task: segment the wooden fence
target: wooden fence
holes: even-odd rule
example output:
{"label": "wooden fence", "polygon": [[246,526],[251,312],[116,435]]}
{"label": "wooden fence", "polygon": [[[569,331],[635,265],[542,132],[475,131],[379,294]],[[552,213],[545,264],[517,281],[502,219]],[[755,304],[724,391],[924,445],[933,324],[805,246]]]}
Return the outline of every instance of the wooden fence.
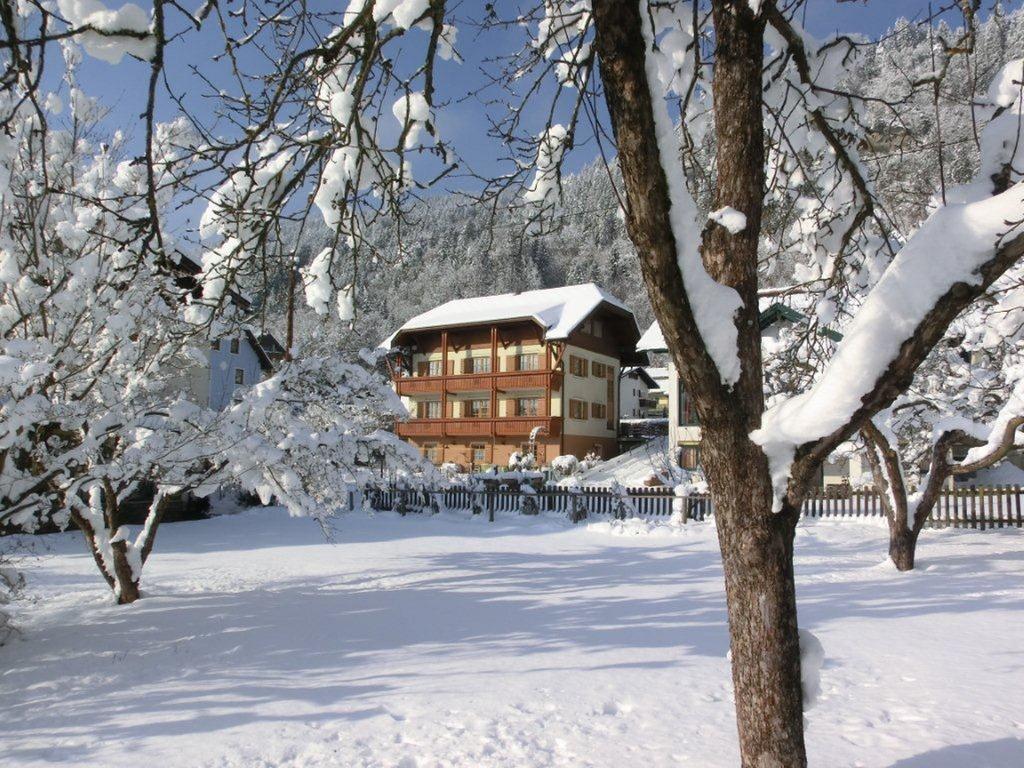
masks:
{"label": "wooden fence", "polygon": [[[438,511],[442,509],[471,511],[488,515],[493,521],[495,513],[562,512],[574,520],[589,516],[660,518],[672,515],[677,504],[687,520],[704,521],[714,514],[714,505],[710,495],[691,495],[677,498],[672,488],[627,487],[617,491],[605,486],[585,486],[577,489],[549,486],[533,493],[507,489],[474,490],[463,486],[451,486],[440,489],[411,489],[388,486],[352,491],[352,507],[367,505],[374,509],[407,512]],[[940,528],[950,527],[981,529],[1011,527],[1024,528],[1024,493],[1020,486],[970,487],[944,490],[925,527]],[[850,491],[843,493],[821,491],[811,495],[804,503],[802,517],[815,519],[884,517],[884,511],[879,494],[874,491]]]}

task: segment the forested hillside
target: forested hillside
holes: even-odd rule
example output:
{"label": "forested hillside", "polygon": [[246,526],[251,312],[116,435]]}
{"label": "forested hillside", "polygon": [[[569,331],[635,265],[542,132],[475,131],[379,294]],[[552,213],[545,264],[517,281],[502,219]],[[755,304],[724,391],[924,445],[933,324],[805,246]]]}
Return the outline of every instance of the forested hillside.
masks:
{"label": "forested hillside", "polygon": [[[359,259],[353,331],[335,317],[317,317],[300,301],[296,302],[296,340],[307,349],[323,343],[356,349],[377,344],[407,319],[448,299],[593,281],[617,295],[635,311],[642,327],[653,319],[634,250],[628,238],[611,180],[618,174],[598,160],[579,173],[565,178],[560,206],[541,230],[530,229],[520,209],[482,207],[464,195],[438,195],[423,200],[413,208],[400,240],[392,223],[380,221],[368,228],[367,239],[380,256]],[[984,89],[1003,61],[1024,54],[1024,15],[1019,11],[1004,13],[998,8],[977,30],[974,55],[950,59],[951,76],[944,78],[937,96],[930,88],[911,87],[935,72],[932,50],[939,36],[956,37],[949,29],[902,22],[879,43],[861,47],[854,74],[866,92],[881,99],[869,106],[869,122],[864,128],[864,155],[885,206],[884,215],[896,240],[906,237],[925,217],[936,189],[966,182],[977,164],[978,141],[968,96],[984,98]],[[318,215],[309,217],[299,241],[299,261],[303,265],[330,242],[331,235]],[[264,306],[266,326],[283,336],[287,279],[282,269]],[[714,147],[700,145],[688,162],[701,165],[701,174],[692,174],[691,184],[714,177]],[[790,280],[783,253],[767,282],[783,286]],[[768,217],[780,235],[790,222],[784,211]],[[351,262],[334,279],[339,286],[353,281]],[[699,205],[710,198],[710,188],[692,189]],[[763,246],[766,252],[777,246],[769,236]]]}

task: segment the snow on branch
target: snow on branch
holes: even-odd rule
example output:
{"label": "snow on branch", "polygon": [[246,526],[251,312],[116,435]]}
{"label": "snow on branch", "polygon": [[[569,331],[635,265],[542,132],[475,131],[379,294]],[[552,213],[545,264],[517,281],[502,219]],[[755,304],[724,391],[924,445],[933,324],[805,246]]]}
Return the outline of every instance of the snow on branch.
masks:
{"label": "snow on branch", "polygon": [[688,82],[687,69],[692,67],[692,60],[686,53],[687,47],[694,42],[690,19],[682,7],[648,6],[648,0],[640,0],[645,42],[645,68],[650,91],[661,166],[667,182],[670,200],[669,218],[677,253],[677,260],[688,302],[692,309],[695,323],[706,348],[717,368],[723,384],[732,385],[740,378],[741,368],[734,316],[743,304],[736,290],[715,281],[706,270],[699,249],[701,234],[697,207],[687,185],[685,172],[679,158],[679,143],[666,100],[673,95],[684,96],[681,84]]}
{"label": "snow on branch", "polygon": [[[1021,130],[1021,61],[1014,61],[996,80],[1010,96],[1010,106],[999,106],[995,118],[986,127],[982,146],[987,150],[978,179],[949,198],[958,200],[936,210],[898,253],[846,329],[834,356],[809,390],[771,407],[764,415],[761,428],[750,435],[769,455],[778,496],[785,489],[796,450],[820,440],[822,450],[841,440],[879,408],[893,402],[901,382],[910,378],[951,321],[1024,253],[1024,235],[1020,230],[1024,214],[1024,188],[1018,183],[1005,190],[1005,184],[1017,180],[1015,176],[992,178],[992,163],[998,160],[1011,169],[1019,166]],[[1006,100],[1001,90],[991,96],[995,104]],[[982,198],[982,190],[995,187],[996,194]]]}
{"label": "snow on branch", "polygon": [[135,3],[126,3],[114,11],[99,0],[57,0],[60,12],[72,27],[71,33],[89,54],[110,64],[118,64],[126,54],[144,60],[152,59],[156,50],[156,40],[152,33],[150,15]]}

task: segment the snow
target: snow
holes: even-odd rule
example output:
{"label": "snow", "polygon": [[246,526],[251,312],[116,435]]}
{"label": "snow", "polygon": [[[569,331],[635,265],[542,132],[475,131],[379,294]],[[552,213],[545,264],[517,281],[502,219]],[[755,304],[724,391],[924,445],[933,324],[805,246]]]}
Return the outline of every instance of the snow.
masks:
{"label": "snow", "polygon": [[605,485],[617,482],[628,487],[641,487],[649,477],[658,475],[659,471],[664,471],[668,462],[668,438],[663,436],[654,438],[615,457],[602,462],[581,476],[580,481],[587,485]]}
{"label": "snow", "polygon": [[719,224],[732,234],[737,234],[745,229],[747,224],[746,215],[732,207],[726,206],[709,214],[708,219],[713,222]]}
{"label": "snow", "polygon": [[547,341],[565,339],[603,302],[631,313],[627,307],[615,297],[593,283],[576,285],[489,296],[452,300],[414,317],[407,322],[394,334],[382,343],[381,347],[390,347],[394,338],[403,331],[422,330],[460,325],[469,325],[508,320],[531,319],[544,328]]}
{"label": "snow", "polygon": [[567,139],[567,131],[565,127],[555,123],[538,136],[538,142],[535,174],[529,186],[524,192],[523,197],[528,202],[540,205],[552,203],[558,189],[559,170]]}
{"label": "snow", "polygon": [[[654,321],[642,335],[636,346],[637,351],[645,352],[667,352],[667,346],[663,334],[657,321]],[[650,368],[647,372],[650,373]]]}
{"label": "snow", "polygon": [[[163,527],[143,581],[146,598],[129,607],[115,607],[77,533],[34,539],[45,553],[26,563],[29,601],[15,604],[21,632],[0,649],[0,695],[4,711],[0,763],[11,768],[52,768],[56,765],[183,768],[305,768],[563,766],[684,766],[722,768],[738,766],[722,576],[714,526],[616,522],[573,527],[554,517],[499,517],[495,524],[461,515],[346,515],[334,521],[336,544],[327,543],[315,522],[271,509]],[[916,573],[899,574],[885,561],[886,533],[883,522],[810,524],[799,527],[795,547],[801,624],[827,648],[818,701],[806,715],[809,764],[839,768],[1007,768],[1024,763],[1024,727],[1019,706],[1024,677],[1017,630],[1024,618],[1024,591],[1017,577],[1024,547],[1021,531],[925,531]]]}
{"label": "snow", "polygon": [[90,30],[79,34],[74,37],[90,55],[111,64],[118,64],[126,54],[145,60],[151,59],[155,52],[155,40],[151,35],[144,38],[113,36],[117,32],[150,33],[150,18],[148,13],[134,3],[126,3],[117,10],[112,10],[98,0],[58,0],[58,7],[62,16],[75,28],[87,27],[107,33],[103,34]]}
{"label": "snow", "polygon": [[799,636],[801,667],[801,680],[804,710],[809,710],[815,705],[821,692],[821,670],[825,660],[825,650],[820,640],[811,632],[807,630],[800,630]]}

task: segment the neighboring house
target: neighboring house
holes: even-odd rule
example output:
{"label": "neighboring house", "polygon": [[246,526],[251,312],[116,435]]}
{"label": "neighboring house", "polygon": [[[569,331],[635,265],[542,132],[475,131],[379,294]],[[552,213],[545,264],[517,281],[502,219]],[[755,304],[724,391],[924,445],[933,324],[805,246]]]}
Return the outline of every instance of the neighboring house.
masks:
{"label": "neighboring house", "polygon": [[649,391],[649,396],[653,402],[652,410],[648,415],[652,417],[667,417],[669,404],[670,376],[668,367],[648,367],[644,369],[657,385]]}
{"label": "neighboring house", "polygon": [[658,385],[644,367],[637,366],[623,369],[619,389],[620,397],[619,414],[621,419],[630,419],[651,418],[656,406],[656,400],[650,396],[650,391],[658,389]]}
{"label": "neighboring house", "polygon": [[207,400],[209,407],[216,410],[221,410],[228,406],[233,400],[237,389],[253,385],[270,375],[274,369],[273,363],[263,346],[251,332],[245,330],[240,334],[222,338],[212,343],[207,358],[208,379]]}
{"label": "neighboring house", "polygon": [[[666,388],[668,395],[669,445],[677,449],[679,464],[686,469],[699,469],[701,462],[700,448],[701,430],[694,405],[683,388],[674,362],[670,358],[666,373]],[[852,454],[848,457],[837,457],[825,463],[822,469],[821,482],[823,487],[856,483],[866,469],[862,464],[859,454]],[[760,326],[763,337],[772,337],[786,324],[803,320],[802,316],[790,307],[776,303],[766,307],[761,314]],[[637,345],[637,350],[650,353],[667,353],[667,346],[656,321],[645,332]],[[826,335],[835,340],[842,338],[835,331],[825,330]]]}
{"label": "neighboring house", "polygon": [[544,465],[559,455],[572,454],[581,457],[593,451],[607,458],[617,453],[619,371],[622,364],[646,363],[646,356],[635,349],[640,334],[632,312],[616,298],[592,283],[565,287],[450,301],[407,322],[381,346],[390,348],[394,385],[412,417],[395,429],[435,464],[454,462],[467,468],[507,464],[512,453],[534,449],[537,461]]}
{"label": "neighboring house", "polygon": [[[238,388],[251,386],[272,374],[275,363],[284,358],[284,350],[272,334],[264,333],[258,339],[250,330],[243,330],[234,335],[224,337],[211,343],[210,349],[201,353],[203,361],[190,357],[182,362],[180,378],[176,378],[173,386],[183,387],[195,403],[217,410],[223,410],[232,402]],[[197,298],[201,289],[196,276],[202,273],[201,265],[186,255],[178,253],[176,265],[178,286],[190,289]],[[243,312],[250,311],[251,301],[239,294],[232,291],[229,295],[231,303]]]}

